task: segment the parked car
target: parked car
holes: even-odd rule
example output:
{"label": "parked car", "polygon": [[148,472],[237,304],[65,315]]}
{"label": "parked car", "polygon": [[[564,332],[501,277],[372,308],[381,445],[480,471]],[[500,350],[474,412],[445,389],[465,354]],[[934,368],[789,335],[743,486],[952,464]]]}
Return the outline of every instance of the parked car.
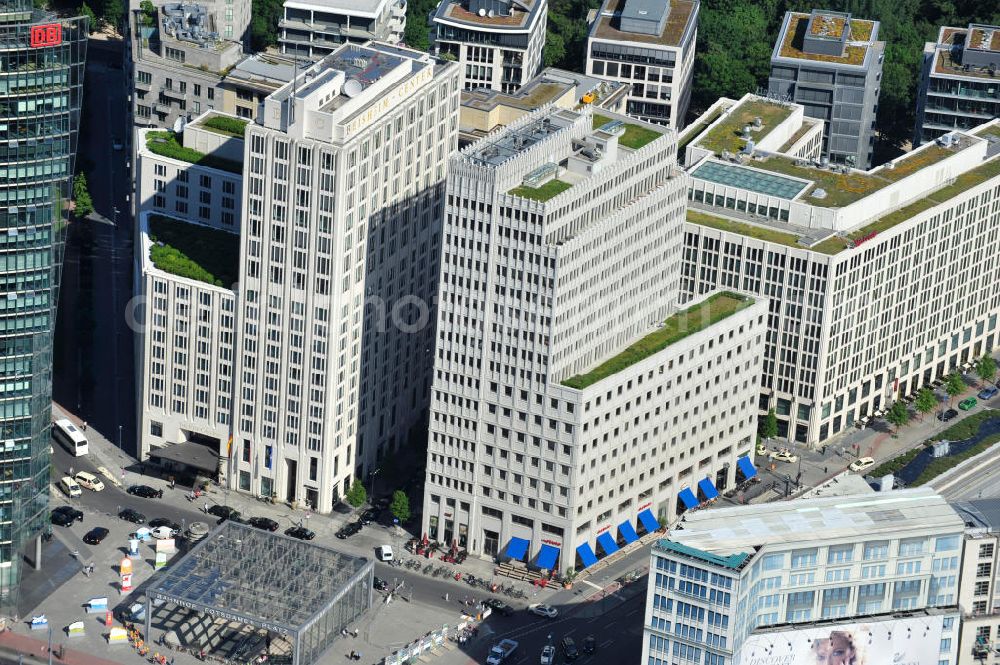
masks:
{"label": "parked car", "polygon": [[145,516],[132,508],[126,508],[118,513],[119,518],[135,524],[145,524]]}
{"label": "parked car", "polygon": [[286,530],[284,534],[302,540],[311,540],[315,538],[316,533],[302,526],[293,526]]}
{"label": "parked car", "polygon": [[386,591],[388,588],[388,583],[384,580],[376,576],[373,579],[373,589],[380,591]]}
{"label": "parked car", "polygon": [[59,486],[66,495],[70,498],[76,498],[82,496],[82,491],[80,487],[72,477],[65,476],[60,479]]}
{"label": "parked car", "polygon": [[366,526],[371,524],[377,521],[380,513],[379,509],[371,508],[364,511],[360,517],[358,521]]}
{"label": "parked car", "polygon": [[109,533],[108,528],[96,527],[83,536],[83,542],[92,545],[98,545],[106,538]]}
{"label": "parked car", "polygon": [[571,637],[567,636],[561,640],[560,646],[566,661],[570,661],[574,660],[579,656],[579,652],[574,641]]}
{"label": "parked car", "polygon": [[994,398],[1000,390],[993,386],[988,386],[979,392],[977,396],[979,399],[984,401]]}
{"label": "parked car", "polygon": [[336,532],[336,537],[340,539],[345,539],[356,534],[362,530],[361,524],[357,522],[353,522],[346,525]]}
{"label": "parked car", "polygon": [[770,456],[772,460],[783,462],[794,463],[798,461],[798,456],[794,454],[787,448],[783,448],[775,451],[771,451]]}
{"label": "parked car", "polygon": [[60,506],[52,510],[51,519],[52,524],[68,527],[78,521],[82,522],[84,517],[83,512],[70,506]]}
{"label": "parked car", "polygon": [[541,653],[540,661],[540,665],[553,665],[554,658],[555,654],[555,647],[551,645],[546,645],[543,649]]}
{"label": "parked car", "polygon": [[582,646],[582,651],[586,654],[594,654],[596,651],[596,640],[593,635],[588,635],[584,640]]}
{"label": "parked car", "polygon": [[393,560],[393,551],[390,545],[381,545],[375,548],[376,558],[380,561],[384,562],[388,562]]}
{"label": "parked car", "polygon": [[269,518],[263,517],[252,517],[247,520],[247,524],[256,528],[273,532],[279,528],[279,524],[275,521]]}
{"label": "parked car", "polygon": [[958,412],[954,409],[948,409],[938,414],[937,419],[943,422],[946,422],[958,416]]}
{"label": "parked car", "polygon": [[151,529],[155,529],[159,527],[167,527],[176,533],[181,531],[181,526],[169,519],[160,517],[162,518],[155,518],[149,521],[148,525]]}
{"label": "parked car", "polygon": [[136,496],[144,498],[162,498],[163,494],[163,490],[158,490],[145,485],[134,485],[127,488],[127,493]]}
{"label": "parked car", "polygon": [[959,403],[959,409],[964,410],[969,410],[975,407],[977,403],[976,398],[970,397],[963,400]]}
{"label": "parked car", "polygon": [[489,598],[484,601],[484,604],[491,608],[493,611],[505,616],[511,616],[514,610],[511,606],[499,599],[493,598]]}
{"label": "parked car", "polygon": [[95,475],[85,471],[81,471],[76,474],[74,478],[79,485],[84,488],[96,492],[104,490],[105,487],[102,481],[95,476]]}
{"label": "parked car", "polygon": [[555,618],[558,614],[557,609],[549,605],[536,603],[528,606],[528,610],[532,613],[547,618]]}
{"label": "parked car", "polygon": [[857,472],[863,471],[875,465],[875,460],[871,457],[863,457],[856,460],[849,465],[849,469],[852,471]]}

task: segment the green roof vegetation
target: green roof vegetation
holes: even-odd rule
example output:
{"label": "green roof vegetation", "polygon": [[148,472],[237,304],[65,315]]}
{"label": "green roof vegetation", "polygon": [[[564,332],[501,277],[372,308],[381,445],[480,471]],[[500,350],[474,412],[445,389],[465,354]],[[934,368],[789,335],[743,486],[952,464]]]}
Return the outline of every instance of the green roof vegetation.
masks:
{"label": "green roof vegetation", "polygon": [[561,383],[568,387],[578,389],[583,389],[628,367],[658,352],[688,336],[698,332],[739,311],[748,307],[753,303],[752,299],[729,292],[721,292],[712,295],[703,301],[666,319],[661,327],[642,338],[615,356],[605,361],[589,372],[571,377]]}
{"label": "green roof vegetation", "polygon": [[[619,145],[637,150],[643,147],[657,138],[661,137],[661,133],[653,129],[631,123],[626,122],[624,132],[619,135]],[[593,120],[592,129],[596,129],[613,120],[612,118],[599,114],[592,115]]]}
{"label": "green roof vegetation", "polygon": [[698,145],[719,154],[724,150],[737,153],[746,144],[742,138],[743,128],[747,125],[753,126],[754,119],[759,116],[762,120],[762,129],[758,131],[751,131],[751,136],[756,143],[768,135],[773,129],[791,114],[791,108],[767,100],[750,100],[734,107],[726,118],[700,139]]}
{"label": "green roof vegetation", "polygon": [[723,218],[690,209],[687,212],[687,221],[699,225],[739,234],[757,239],[792,247],[803,248],[798,242],[798,237],[794,234]]}
{"label": "green roof vegetation", "polygon": [[153,243],[150,250],[150,258],[157,269],[179,276],[222,287],[228,287],[238,281],[239,261],[239,238],[236,234],[159,215],[150,215],[149,220],[149,235]]}
{"label": "green roof vegetation", "polygon": [[682,132],[682,136],[678,144],[678,161],[683,162],[686,148],[688,144],[696,138],[713,122],[722,114],[722,108],[717,108],[711,115],[699,120],[695,125],[691,125]]}
{"label": "green roof vegetation", "polygon": [[513,195],[542,202],[548,201],[559,194],[571,188],[570,184],[557,179],[553,179],[536,188],[522,185],[514,188],[509,193]]}
{"label": "green roof vegetation", "polygon": [[895,167],[891,170],[883,168],[878,171],[879,176],[893,182],[900,180],[928,166],[956,154],[953,150],[942,147],[936,144],[931,144],[912,152],[896,162]]}
{"label": "green roof vegetation", "polygon": [[[797,58],[827,62],[835,62],[853,65],[862,65],[867,51],[867,45],[851,46],[846,46],[842,55],[828,55],[803,52],[804,39],[809,21],[809,14],[792,14],[779,55],[783,57]],[[851,41],[863,42],[870,39],[874,25],[867,21],[851,21]]]}
{"label": "green roof vegetation", "polygon": [[825,189],[826,197],[821,199],[808,194],[801,199],[805,202],[819,207],[842,207],[850,204],[889,184],[888,180],[862,172],[838,173],[828,170],[805,166],[796,166],[793,159],[777,156],[772,156],[763,160],[751,162],[750,166],[756,168],[814,181],[817,188]]}
{"label": "green roof vegetation", "polygon": [[843,238],[836,236],[832,236],[809,248],[810,251],[830,255],[834,255],[845,249],[847,245]]}
{"label": "green roof vegetation", "polygon": [[974,135],[985,138],[989,136],[1000,138],[1000,124],[994,124],[980,129],[974,133]]}
{"label": "green roof vegetation", "polygon": [[243,119],[217,115],[212,115],[197,125],[218,134],[239,138],[243,138],[248,121]]}
{"label": "green roof vegetation", "polygon": [[801,126],[783,146],[777,151],[781,153],[786,153],[809,131],[813,129],[814,125],[803,122]]}
{"label": "green roof vegetation", "polygon": [[146,134],[146,144],[148,149],[155,154],[169,158],[176,159],[198,165],[232,172],[238,174],[242,174],[242,165],[234,161],[203,153],[194,149],[185,147],[177,140],[177,135],[169,131],[151,131]]}

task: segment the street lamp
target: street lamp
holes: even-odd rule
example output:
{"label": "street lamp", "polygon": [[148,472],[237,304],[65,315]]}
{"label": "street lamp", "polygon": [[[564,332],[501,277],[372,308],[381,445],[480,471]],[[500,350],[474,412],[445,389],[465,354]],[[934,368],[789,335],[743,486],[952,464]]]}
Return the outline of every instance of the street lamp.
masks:
{"label": "street lamp", "polygon": [[370,478],[370,487],[369,496],[372,500],[374,497],[374,488],[375,476],[381,471],[380,467],[378,467],[369,474]]}

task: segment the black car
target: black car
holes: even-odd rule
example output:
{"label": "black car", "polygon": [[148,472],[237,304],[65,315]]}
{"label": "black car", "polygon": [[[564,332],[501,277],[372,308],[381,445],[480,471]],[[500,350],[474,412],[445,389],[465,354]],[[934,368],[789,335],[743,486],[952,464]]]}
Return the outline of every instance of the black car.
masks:
{"label": "black car", "polygon": [[362,513],[358,521],[363,525],[369,525],[377,521],[381,511],[374,508],[370,508]]}
{"label": "black car", "polygon": [[582,651],[587,654],[594,654],[596,650],[596,640],[592,635],[588,635],[584,640],[582,646]]}
{"label": "black car", "polygon": [[273,532],[278,530],[279,526],[277,522],[269,518],[263,517],[251,517],[245,522],[249,525],[256,528]]}
{"label": "black car", "polygon": [[295,526],[288,529],[283,533],[289,536],[303,540],[313,540],[316,533],[302,526]]}
{"label": "black car", "polygon": [[83,512],[70,506],[60,506],[52,510],[51,522],[56,525],[70,527],[74,522],[78,521],[82,522],[84,517]]}
{"label": "black car", "polygon": [[514,611],[512,607],[501,600],[494,598],[490,598],[483,602],[494,611],[504,616],[511,616]]}
{"label": "black car", "polygon": [[160,527],[166,527],[175,532],[179,532],[182,530],[180,525],[173,521],[163,517],[150,520],[148,526],[152,529]]}
{"label": "black car", "polygon": [[958,412],[954,409],[948,409],[940,413],[939,413],[937,417],[939,421],[945,422],[949,421],[954,418],[958,416]]}
{"label": "black car", "polygon": [[353,522],[342,527],[336,534],[337,537],[341,539],[345,539],[358,533],[362,530],[362,525],[357,522]]}
{"label": "black car", "polygon": [[385,591],[388,589],[388,585],[386,581],[378,577],[373,577],[373,589],[380,591]]}
{"label": "black car", "polygon": [[564,655],[565,660],[568,661],[574,660],[580,655],[573,639],[567,636],[563,638],[560,645]]}
{"label": "black car", "polygon": [[95,527],[83,536],[83,542],[92,545],[98,545],[108,536],[109,530],[102,527]]}
{"label": "black car", "polygon": [[145,516],[132,508],[125,508],[117,515],[123,520],[137,524],[144,524],[145,520]]}
{"label": "black car", "polygon": [[138,496],[144,498],[162,498],[163,494],[163,490],[158,490],[145,485],[132,485],[127,490],[128,494]]}

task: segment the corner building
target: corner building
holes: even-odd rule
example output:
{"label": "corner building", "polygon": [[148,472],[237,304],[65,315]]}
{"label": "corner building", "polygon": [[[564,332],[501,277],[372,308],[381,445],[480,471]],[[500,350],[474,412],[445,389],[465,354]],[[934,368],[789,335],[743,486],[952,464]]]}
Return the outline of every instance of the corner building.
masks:
{"label": "corner building", "polygon": [[0,611],[15,615],[26,544],[35,538],[35,548],[26,554],[39,565],[41,536],[49,521],[52,341],[66,225],[79,126],[88,28],[87,18],[63,18],[35,9],[29,0],[0,3],[0,160],[0,226],[3,230],[0,246],[0,278],[3,282],[4,305],[0,313],[0,440],[4,441],[0,457]]}
{"label": "corner building", "polygon": [[676,310],[686,179],[677,169],[675,136],[664,128],[624,118],[549,107],[519,119],[454,156],[448,174],[438,325],[422,529],[430,538],[469,549],[472,553],[524,561],[542,570],[559,571],[583,567],[676,515],[678,491],[734,482],[737,458],[750,452],[755,417],[753,411],[766,304],[734,293],[713,295],[682,313]]}
{"label": "corner building", "polygon": [[457,66],[411,50],[371,42],[368,46],[343,45],[265,99],[262,123],[247,126],[241,254],[233,460],[227,478],[249,477],[251,492],[306,504],[327,513],[356,477],[366,480],[381,457],[424,432],[429,389],[442,198],[447,157],[457,144],[460,87]]}

